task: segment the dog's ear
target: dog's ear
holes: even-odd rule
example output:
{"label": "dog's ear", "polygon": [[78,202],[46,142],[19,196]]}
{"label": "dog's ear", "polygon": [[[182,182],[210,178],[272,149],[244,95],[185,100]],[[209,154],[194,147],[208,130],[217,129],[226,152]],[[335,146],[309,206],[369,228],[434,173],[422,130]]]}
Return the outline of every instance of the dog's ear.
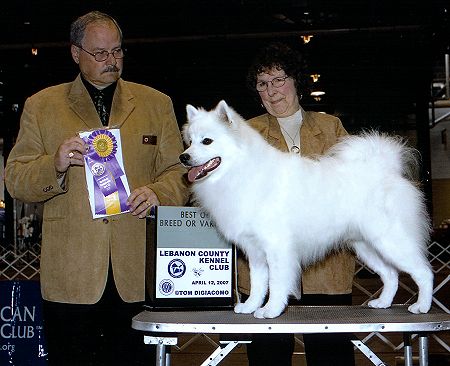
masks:
{"label": "dog's ear", "polygon": [[221,100],[218,104],[216,108],[219,109],[223,109],[221,108],[225,109],[229,108],[228,104],[224,101],[226,100]]}
{"label": "dog's ear", "polygon": [[233,122],[232,114],[231,109],[228,105],[224,100],[221,100],[218,104],[216,108],[216,110],[221,120],[230,124]]}
{"label": "dog's ear", "polygon": [[193,106],[189,104],[188,103],[186,107],[187,115],[188,120],[192,119],[198,112],[198,110]]}

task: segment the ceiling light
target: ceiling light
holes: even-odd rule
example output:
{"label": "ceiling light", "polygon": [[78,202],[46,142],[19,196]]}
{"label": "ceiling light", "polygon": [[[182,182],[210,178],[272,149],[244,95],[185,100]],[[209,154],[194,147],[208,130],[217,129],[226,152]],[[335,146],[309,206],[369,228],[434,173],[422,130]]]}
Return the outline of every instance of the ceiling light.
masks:
{"label": "ceiling light", "polygon": [[316,101],[321,101],[322,96],[323,96],[326,94],[324,90],[320,87],[319,83],[315,83],[312,88],[310,94]]}
{"label": "ceiling light", "polygon": [[326,94],[324,91],[320,90],[314,90],[312,91],[311,91],[310,95],[314,97],[318,97],[322,96]]}
{"label": "ceiling light", "polygon": [[321,84],[319,81],[320,75],[320,74],[315,73],[317,74],[310,74],[310,76],[312,79],[313,83],[311,89],[310,95],[317,101],[321,101],[320,100],[323,95],[325,95],[325,91],[322,89]]}
{"label": "ceiling light", "polygon": [[319,78],[320,78],[320,74],[311,74],[310,76],[312,79],[314,83],[318,82]]}
{"label": "ceiling light", "polygon": [[304,44],[306,44],[310,42],[312,37],[314,36],[312,35],[302,35],[301,37],[303,40]]}

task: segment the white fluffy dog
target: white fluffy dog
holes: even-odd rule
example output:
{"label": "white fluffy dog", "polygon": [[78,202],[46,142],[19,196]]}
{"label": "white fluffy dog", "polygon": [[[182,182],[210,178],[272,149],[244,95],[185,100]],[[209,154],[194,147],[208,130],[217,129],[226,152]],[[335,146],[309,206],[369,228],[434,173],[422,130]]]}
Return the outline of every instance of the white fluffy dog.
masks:
{"label": "white fluffy dog", "polygon": [[[431,307],[433,275],[425,254],[430,228],[423,195],[416,185],[405,177],[408,164],[415,163],[414,152],[398,139],[374,133],[352,136],[344,139],[323,156],[312,158],[281,152],[270,145],[222,100],[213,111],[207,111],[187,105],[188,122],[183,129],[183,138],[189,146],[180,157],[181,162],[189,169],[188,178],[191,182],[195,200],[210,214],[218,229],[228,241],[233,242],[245,252],[249,260],[251,283],[251,292],[248,300],[235,306],[236,313],[253,313],[256,318],[271,318],[279,316],[285,310],[290,293],[298,297],[298,283],[301,269],[321,259],[331,250],[344,246],[354,250],[359,259],[380,276],[384,285],[380,297],[369,302],[369,307],[386,308],[390,306],[398,287],[398,270],[408,273],[419,287],[418,301],[408,307],[411,313],[427,313]],[[269,299],[263,307],[264,299],[269,289]]]}

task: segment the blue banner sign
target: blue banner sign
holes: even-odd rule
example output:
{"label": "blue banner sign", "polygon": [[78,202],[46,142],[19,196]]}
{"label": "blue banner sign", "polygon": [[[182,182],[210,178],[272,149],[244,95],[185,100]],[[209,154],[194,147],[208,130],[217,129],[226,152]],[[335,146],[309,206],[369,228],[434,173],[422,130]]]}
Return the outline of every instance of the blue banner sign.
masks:
{"label": "blue banner sign", "polygon": [[23,366],[43,366],[47,365],[47,354],[45,346],[40,288],[38,281],[0,281],[0,365]]}

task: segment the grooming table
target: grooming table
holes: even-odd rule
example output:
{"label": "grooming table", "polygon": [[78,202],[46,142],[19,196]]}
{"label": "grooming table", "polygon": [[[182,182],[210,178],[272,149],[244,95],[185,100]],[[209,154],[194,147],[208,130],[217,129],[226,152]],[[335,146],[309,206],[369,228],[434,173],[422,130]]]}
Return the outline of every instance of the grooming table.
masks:
{"label": "grooming table", "polygon": [[[419,340],[419,358],[420,366],[428,366],[428,333],[450,330],[450,315],[439,309],[433,308],[426,314],[412,314],[407,311],[407,306],[401,305],[395,305],[388,309],[376,309],[360,306],[290,306],[280,317],[273,319],[256,319],[250,314],[236,314],[231,310],[199,311],[144,311],[132,318],[132,328],[146,332],[144,339],[145,344],[156,344],[157,348],[156,361],[157,366],[169,366],[170,361],[165,348],[177,343],[177,334],[184,333],[206,333],[229,334],[236,338],[231,341],[221,342],[222,344],[201,366],[209,366],[216,365],[239,344],[251,342],[250,334],[259,333],[341,333],[400,332],[404,334],[405,345],[404,350],[406,366],[412,366],[411,334],[418,334]],[[375,365],[386,365],[366,346],[360,340],[353,340],[353,344]]]}

